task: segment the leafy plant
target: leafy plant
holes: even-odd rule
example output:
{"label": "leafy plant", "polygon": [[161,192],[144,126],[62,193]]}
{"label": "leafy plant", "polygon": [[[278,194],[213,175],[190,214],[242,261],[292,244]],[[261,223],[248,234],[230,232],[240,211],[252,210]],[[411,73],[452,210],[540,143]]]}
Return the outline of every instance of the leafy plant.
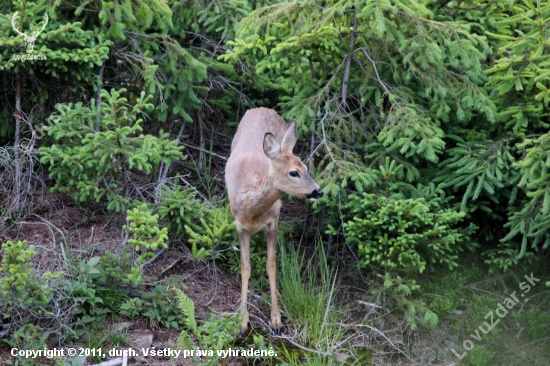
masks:
{"label": "leafy plant", "polygon": [[[199,326],[195,319],[195,307],[193,301],[179,289],[175,289],[178,300],[178,306],[184,316],[184,323],[189,330],[182,330],[178,339],[177,346],[182,349],[190,350],[194,350],[199,347],[204,350],[214,350],[213,356],[208,358],[206,362],[207,365],[217,365],[221,356],[219,356],[215,350],[222,350],[227,349],[235,342],[234,333],[240,325],[241,321],[237,315],[231,316],[226,315],[218,318],[213,317],[205,321]],[[189,331],[193,333],[196,338],[196,343],[191,337]]]}
{"label": "leafy plant", "polygon": [[[10,338],[3,340],[13,348],[20,350],[26,350],[30,351],[37,350],[48,350],[49,348],[46,343],[46,339],[49,337],[50,333],[46,332],[37,325],[27,324],[16,330]],[[35,358],[22,356],[17,355],[15,363],[9,360],[5,361],[6,365],[21,366],[35,366],[44,365],[41,361],[46,359],[46,357]],[[51,357],[58,362],[62,361],[57,357]]]}
{"label": "leafy plant", "polygon": [[83,336],[86,332],[100,326],[107,316],[114,316],[119,313],[131,318],[142,316],[149,319],[153,326],[178,327],[183,323],[182,317],[179,311],[173,294],[168,291],[166,286],[159,284],[150,291],[140,291],[139,297],[132,293],[141,281],[136,282],[134,276],[137,268],[132,266],[131,254],[124,248],[120,258],[111,252],[102,257],[97,256],[80,262],[77,269],[78,277],[75,281],[68,283],[69,291],[76,301],[75,315],[76,319],[73,325],[73,335],[77,337]]}
{"label": "leafy plant", "polygon": [[72,335],[76,339],[85,334],[87,330],[100,328],[103,321],[105,321],[107,315],[112,313],[112,310],[108,307],[116,305],[110,301],[113,299],[108,299],[105,292],[101,293],[97,292],[95,289],[89,288],[82,284],[74,284],[68,288],[72,295],[75,296],[76,303],[76,307],[74,311],[75,318],[72,324]]}
{"label": "leafy plant", "polygon": [[131,299],[127,299],[124,303],[120,305],[120,313],[130,318],[134,318],[139,315],[143,313],[143,309],[144,301],[139,298],[129,298]]}
{"label": "leafy plant", "polygon": [[172,293],[170,293],[166,287],[158,284],[151,292],[147,292],[142,294],[144,312],[141,314],[149,319],[153,325],[157,325],[161,324],[168,328],[172,327],[177,328],[184,323],[182,315],[178,308],[177,300]]}
{"label": "leafy plant", "polygon": [[72,331],[72,335],[77,338],[85,334],[89,330],[96,330],[109,314],[118,313],[120,305],[128,299],[132,286],[136,283],[132,277],[133,271],[131,255],[127,250],[123,248],[121,257],[109,252],[104,257],[94,256],[87,260],[82,259],[76,267],[76,277],[66,283],[70,297],[74,298],[76,305],[74,312],[75,317]]}

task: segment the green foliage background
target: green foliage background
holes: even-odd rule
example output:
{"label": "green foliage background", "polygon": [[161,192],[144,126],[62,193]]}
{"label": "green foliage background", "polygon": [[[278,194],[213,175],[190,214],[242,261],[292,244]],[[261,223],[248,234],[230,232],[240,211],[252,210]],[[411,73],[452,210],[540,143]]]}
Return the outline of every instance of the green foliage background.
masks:
{"label": "green foliage background", "polygon": [[[350,259],[383,277],[382,288],[391,289],[413,324],[415,315],[423,312],[427,325],[437,323],[436,316],[423,305],[405,299],[420,287],[413,280],[418,274],[457,269],[463,257],[482,257],[490,271],[507,273],[520,265],[548,263],[550,240],[550,1],[515,0],[330,0],[326,1],[184,0],[134,0],[112,1],[86,0],[13,0],[0,3],[0,114],[1,165],[8,170],[16,156],[15,140],[39,158],[40,164],[22,168],[43,178],[45,186],[107,214],[127,213],[125,228],[135,246],[156,250],[182,239],[196,258],[236,262],[233,229],[224,198],[223,168],[237,123],[247,109],[260,106],[274,108],[288,120],[297,119],[301,138],[296,150],[310,167],[313,176],[326,193],[314,206],[316,221],[302,232],[324,241],[334,257]],[[25,54],[27,43],[11,26],[16,11],[19,29],[30,34],[50,18],[43,32],[37,35],[34,54],[44,55],[44,60],[17,60],[12,56]],[[2,225],[35,212],[3,204],[0,213]],[[136,300],[128,300],[124,310],[138,314]],[[22,116],[23,126],[16,140],[15,115]],[[36,187],[29,183],[19,193],[32,195]],[[131,275],[140,280],[137,268]]]}

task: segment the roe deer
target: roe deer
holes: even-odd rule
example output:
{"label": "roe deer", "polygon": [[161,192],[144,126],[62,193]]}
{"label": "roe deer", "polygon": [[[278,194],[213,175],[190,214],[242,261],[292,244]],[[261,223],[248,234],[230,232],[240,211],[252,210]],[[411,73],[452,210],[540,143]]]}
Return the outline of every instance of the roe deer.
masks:
{"label": "roe deer", "polygon": [[281,206],[280,200],[285,193],[295,196],[318,200],[324,193],[309,174],[306,167],[298,157],[294,156],[292,151],[297,139],[297,130],[295,120],[288,125],[273,109],[259,108],[247,111],[241,120],[231,146],[231,153],[226,166],[225,175],[231,211],[235,217],[241,253],[241,271],[242,281],[240,315],[243,320],[241,327],[241,334],[245,332],[248,325],[247,296],[250,273],[249,252],[250,236],[265,227],[267,234],[267,260],[266,269],[269,277],[271,300],[271,328],[275,334],[280,335],[282,326],[276,291],[276,265],[275,258],[279,215]]}

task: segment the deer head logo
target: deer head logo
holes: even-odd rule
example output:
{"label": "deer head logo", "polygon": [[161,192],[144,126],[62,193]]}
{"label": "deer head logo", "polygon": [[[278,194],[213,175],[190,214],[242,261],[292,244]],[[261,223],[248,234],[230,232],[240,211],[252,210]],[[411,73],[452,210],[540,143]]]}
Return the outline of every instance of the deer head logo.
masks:
{"label": "deer head logo", "polygon": [[35,45],[35,42],[38,36],[45,28],[47,24],[49,19],[47,14],[44,15],[44,20],[43,25],[41,29],[37,31],[33,31],[30,35],[27,35],[27,32],[21,32],[19,29],[19,25],[17,24],[17,20],[19,17],[19,15],[16,11],[12,18],[11,22],[12,26],[16,33],[22,36],[27,45],[26,53],[32,53]]}

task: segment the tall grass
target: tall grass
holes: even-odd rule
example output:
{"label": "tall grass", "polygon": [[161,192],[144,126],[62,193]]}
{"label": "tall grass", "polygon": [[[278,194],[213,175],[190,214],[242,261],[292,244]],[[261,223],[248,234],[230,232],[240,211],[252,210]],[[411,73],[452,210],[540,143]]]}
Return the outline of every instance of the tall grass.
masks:
{"label": "tall grass", "polygon": [[[295,246],[287,246],[284,242],[280,242],[279,248],[280,254],[280,267],[279,278],[281,301],[291,323],[297,329],[299,341],[306,347],[320,351],[324,354],[333,354],[341,344],[344,333],[344,329],[337,323],[344,315],[336,310],[335,297],[337,290],[337,271],[328,265],[324,249],[321,242],[317,242],[314,253],[306,258],[304,253],[300,254]],[[306,357],[317,364],[323,365],[332,364],[332,358],[327,356],[320,358],[319,354],[312,353]]]}

